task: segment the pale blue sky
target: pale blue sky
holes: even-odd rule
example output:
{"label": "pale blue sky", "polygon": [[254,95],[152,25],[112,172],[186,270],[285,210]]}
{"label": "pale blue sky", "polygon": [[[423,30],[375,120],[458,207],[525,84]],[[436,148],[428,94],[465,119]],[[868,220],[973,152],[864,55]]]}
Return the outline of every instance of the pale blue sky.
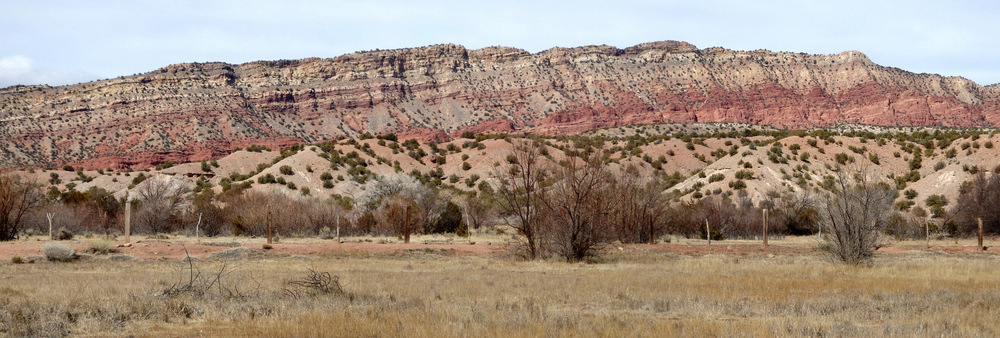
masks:
{"label": "pale blue sky", "polygon": [[174,63],[217,61],[236,63],[265,60],[331,57],[362,50],[405,48],[452,42],[472,48],[500,45],[522,48],[534,53],[556,46],[565,47],[606,44],[623,48],[649,41],[683,40],[702,48],[718,46],[738,50],[762,49],[823,54],[852,50],[864,51],[874,62],[914,72],[963,76],[986,86],[1000,81],[1000,2],[977,0],[941,1],[914,0],[906,1],[727,1],[723,0],[677,1],[620,0],[616,1],[404,1],[382,0],[349,2],[333,1],[41,1],[1,0],[0,5],[0,87],[16,84],[65,84],[146,72]]}

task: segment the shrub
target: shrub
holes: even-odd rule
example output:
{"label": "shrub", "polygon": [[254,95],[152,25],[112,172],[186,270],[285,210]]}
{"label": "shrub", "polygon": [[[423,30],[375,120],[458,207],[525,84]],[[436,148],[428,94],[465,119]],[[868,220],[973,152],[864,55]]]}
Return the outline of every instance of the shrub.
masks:
{"label": "shrub", "polygon": [[714,174],[709,177],[709,183],[711,183],[721,181],[724,179],[724,175],[720,173],[716,174]]}
{"label": "shrub", "polygon": [[70,231],[65,228],[61,228],[56,232],[55,236],[55,240],[72,240],[74,237],[74,233]]}
{"label": "shrub", "polygon": [[89,249],[88,247],[87,252],[92,253],[99,255],[106,255],[110,253],[114,253],[117,252],[110,241],[105,241],[101,240],[99,241],[91,241]]}
{"label": "shrub", "polygon": [[262,247],[262,249],[267,250],[272,250],[273,248],[274,247],[270,244],[263,244]]}
{"label": "shrub", "polygon": [[68,246],[63,244],[55,243],[46,243],[42,248],[44,254],[48,260],[53,261],[69,261],[76,258],[75,250]]}
{"label": "shrub", "polygon": [[846,165],[850,158],[846,153],[839,153],[835,154],[835,160],[838,164],[842,165]]}
{"label": "shrub", "polygon": [[749,170],[740,170],[735,173],[735,178],[743,180],[749,179],[753,179],[754,173],[753,175],[753,171]]}
{"label": "shrub", "polygon": [[452,233],[457,231],[462,222],[462,214],[460,208],[454,203],[450,201],[446,203],[444,210],[435,223],[432,230],[435,233]]}
{"label": "shrub", "polygon": [[868,262],[873,256],[881,234],[886,227],[896,193],[888,184],[874,182],[867,172],[859,172],[853,175],[853,180],[842,170],[835,181],[836,191],[827,199],[822,222],[826,241],[824,247],[836,259],[849,264],[860,264]]}
{"label": "shrub", "polygon": [[331,229],[331,228],[327,226],[323,226],[319,231],[319,237],[322,239],[328,240],[333,239],[335,238],[335,234]]}
{"label": "shrub", "polygon": [[18,255],[16,255],[11,258],[11,263],[14,264],[22,264],[26,263],[25,259],[22,257]]}
{"label": "shrub", "polygon": [[283,165],[279,167],[279,172],[284,175],[293,175],[294,173],[292,169],[289,165]]}

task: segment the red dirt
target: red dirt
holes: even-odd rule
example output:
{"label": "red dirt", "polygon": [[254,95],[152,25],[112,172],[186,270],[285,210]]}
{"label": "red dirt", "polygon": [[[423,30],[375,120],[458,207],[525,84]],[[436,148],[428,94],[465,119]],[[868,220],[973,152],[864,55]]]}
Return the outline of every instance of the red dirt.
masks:
{"label": "red dirt", "polygon": [[[394,253],[416,250],[432,250],[455,256],[486,256],[500,254],[503,250],[501,245],[447,244],[418,244],[355,242],[336,243],[332,242],[312,243],[275,243],[269,253],[279,255],[298,255],[313,256],[341,252]],[[645,244],[627,245],[609,249],[627,252],[671,253],[692,256],[699,256],[711,254],[744,255],[814,255],[823,253],[812,244],[774,245],[766,247],[760,244],[719,242],[711,245],[697,244]],[[181,259],[187,255],[204,260],[213,253],[223,251],[232,247],[224,245],[214,245],[165,240],[143,240],[135,243],[130,247],[117,247],[120,253],[147,260],[164,259]],[[43,256],[42,247],[47,241],[35,240],[0,243],[0,262],[7,262],[14,256]],[[878,253],[889,254],[900,254],[912,251],[928,250],[946,253],[972,253],[980,251],[974,246],[933,246],[929,249],[923,246],[905,245],[878,248]],[[64,243],[82,252],[91,246],[87,241],[69,241]],[[241,243],[240,246],[258,250],[262,249],[262,243]],[[1000,247],[990,247],[987,252],[1000,253]]]}
{"label": "red dirt", "polygon": [[[412,244],[392,243],[382,244],[367,242],[360,243],[352,242],[341,243],[328,242],[324,243],[274,243],[269,253],[281,255],[317,255],[333,252],[356,252],[387,253],[402,252],[410,250],[437,250],[458,256],[486,256],[500,250],[501,246],[495,245],[447,244]],[[134,243],[129,247],[116,247],[120,254],[124,254],[143,259],[181,259],[187,255],[201,259],[207,258],[213,253],[232,248],[232,246],[176,242],[165,240],[144,240]],[[42,247],[46,241],[23,241],[21,242],[0,243],[0,261],[9,261],[12,256],[43,256]],[[69,241],[64,243],[81,252],[90,247],[90,243],[79,241]],[[252,249],[262,249],[262,243],[241,243],[240,246]]]}

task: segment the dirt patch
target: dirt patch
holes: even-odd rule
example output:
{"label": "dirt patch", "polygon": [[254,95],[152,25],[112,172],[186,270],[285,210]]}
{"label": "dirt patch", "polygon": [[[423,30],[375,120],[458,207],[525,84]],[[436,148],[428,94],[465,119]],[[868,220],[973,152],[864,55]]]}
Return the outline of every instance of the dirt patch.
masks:
{"label": "dirt patch", "polygon": [[[214,254],[226,256],[225,251],[245,253],[239,257],[294,256],[316,256],[351,252],[411,255],[415,253],[451,256],[486,256],[503,254],[503,246],[496,244],[491,245],[458,243],[444,243],[440,244],[414,243],[344,242],[325,241],[301,239],[296,242],[272,244],[272,249],[264,250],[261,239],[204,241],[200,243],[188,238],[165,240],[146,239],[137,241],[130,246],[117,248],[117,255],[125,255],[144,260],[157,260],[162,259],[179,260],[189,256],[199,259],[212,259]],[[638,254],[645,253],[663,254],[668,253],[691,256],[699,256],[715,254],[732,255],[816,255],[823,254],[816,244],[805,241],[776,242],[768,247],[756,241],[728,241],[714,242],[710,245],[700,241],[691,240],[683,243],[643,244],[612,246],[606,250]],[[968,254],[983,251],[974,246],[960,245],[938,245],[929,247],[908,243],[881,247],[876,251],[881,254],[903,254],[914,251],[930,251],[951,254]],[[0,243],[0,263],[6,263],[14,256],[28,257],[33,256],[42,256],[42,246],[50,241],[38,238],[32,238],[28,240]],[[85,252],[91,245],[88,240],[75,241],[61,241],[79,252]],[[1000,247],[988,247],[986,252],[1000,254]]]}
{"label": "dirt patch", "polygon": [[[311,256],[339,252],[393,253],[414,250],[441,253],[456,256],[482,256],[491,255],[499,251],[502,246],[496,245],[449,244],[388,243],[382,244],[371,242],[355,243],[318,242],[316,243],[274,243],[271,250],[266,250],[267,254],[284,255],[300,255]],[[263,251],[261,243],[242,243],[225,241],[202,243],[187,242],[183,240],[143,240],[126,247],[118,247],[119,255],[128,255],[136,258],[149,260],[164,259],[182,259],[189,255],[194,258],[203,259],[210,258],[213,254],[236,248],[242,248],[256,252]],[[0,243],[0,261],[7,262],[14,256],[42,256],[42,246],[49,241],[33,240],[27,241]],[[89,242],[79,241],[62,241],[80,253],[90,247]]]}

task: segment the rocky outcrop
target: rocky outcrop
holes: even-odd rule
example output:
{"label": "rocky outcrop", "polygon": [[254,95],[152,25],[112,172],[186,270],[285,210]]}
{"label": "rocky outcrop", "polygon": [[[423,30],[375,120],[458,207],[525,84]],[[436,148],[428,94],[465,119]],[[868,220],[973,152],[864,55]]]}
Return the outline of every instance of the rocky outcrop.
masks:
{"label": "rocky outcrop", "polygon": [[144,167],[167,161],[186,162],[221,156],[236,148],[259,144],[275,147],[366,133],[394,133],[428,139],[438,139],[468,131],[568,134],[609,126],[664,122],[741,122],[791,128],[821,127],[841,123],[893,125],[996,126],[1000,121],[1000,89],[995,86],[982,87],[964,78],[912,73],[874,64],[864,54],[854,51],[831,55],[702,49],[683,42],[665,40],[622,49],[608,46],[551,49],[535,54],[509,47],[491,47],[474,50],[451,44],[397,50],[361,52],[328,59],[262,61],[243,64],[203,63],[171,65],[149,73],[60,87],[16,86],[0,90],[0,166],[57,166],[66,163],[88,167]]}

